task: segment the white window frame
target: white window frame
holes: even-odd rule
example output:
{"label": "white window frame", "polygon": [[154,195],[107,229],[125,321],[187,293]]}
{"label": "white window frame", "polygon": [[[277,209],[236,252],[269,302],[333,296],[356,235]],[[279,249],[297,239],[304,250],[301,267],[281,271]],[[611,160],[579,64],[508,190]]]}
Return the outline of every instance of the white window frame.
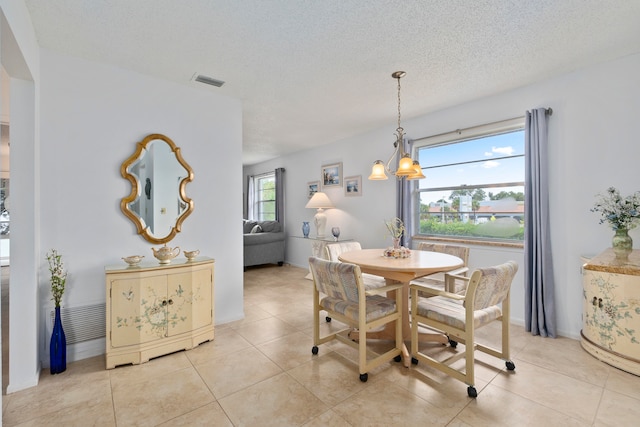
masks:
{"label": "white window frame", "polygon": [[[413,158],[418,158],[418,153],[421,148],[458,143],[489,136],[524,130],[525,124],[525,117],[523,116],[502,121],[485,124],[418,139],[413,141],[412,154]],[[477,237],[457,235],[450,235],[420,234],[420,196],[422,192],[428,190],[428,188],[420,189],[419,183],[415,188],[412,199],[412,220],[414,233],[414,237],[418,239],[456,240],[461,241],[468,241],[489,242],[493,241],[506,242],[522,243],[522,240],[510,239],[495,239],[487,237]],[[510,183],[524,186],[525,174],[523,169],[523,181],[516,183]],[[428,168],[424,170],[427,182],[429,178],[428,173]],[[468,188],[474,189],[474,184],[469,183]]]}
{"label": "white window frame", "polygon": [[[253,178],[254,180],[254,184],[253,188],[254,194],[253,201],[254,199],[254,208],[255,220],[261,221],[270,220],[275,220],[275,206],[276,202],[275,193],[275,178],[276,180],[275,172],[270,172],[258,175]],[[274,198],[268,200],[262,199],[263,192],[260,189],[260,180],[272,179],[274,183],[273,194],[274,192]],[[274,211],[272,217],[270,216],[267,218],[265,214],[264,205],[267,202],[273,202]]]}

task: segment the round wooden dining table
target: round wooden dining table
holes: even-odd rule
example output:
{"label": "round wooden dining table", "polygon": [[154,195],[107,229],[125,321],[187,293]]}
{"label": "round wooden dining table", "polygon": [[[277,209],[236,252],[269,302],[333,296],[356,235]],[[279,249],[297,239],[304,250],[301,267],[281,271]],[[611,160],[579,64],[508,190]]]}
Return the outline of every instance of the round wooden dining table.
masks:
{"label": "round wooden dining table", "polygon": [[[411,330],[409,314],[409,287],[410,281],[430,274],[449,271],[463,266],[463,260],[458,257],[438,252],[411,250],[411,256],[406,258],[389,258],[383,256],[383,249],[365,249],[342,253],[339,257],[340,261],[359,265],[362,272],[384,277],[388,283],[395,283],[400,282],[404,284],[402,288],[402,303],[403,341],[411,340]],[[386,325],[381,331],[368,332],[368,337],[374,339],[395,339],[395,329],[392,323]],[[421,334],[421,341],[448,343],[447,338],[443,334]],[[404,365],[408,367],[411,360],[406,344],[403,349],[403,357]],[[356,333],[352,332],[351,337],[357,339]],[[392,291],[391,292],[389,297],[393,298]]]}

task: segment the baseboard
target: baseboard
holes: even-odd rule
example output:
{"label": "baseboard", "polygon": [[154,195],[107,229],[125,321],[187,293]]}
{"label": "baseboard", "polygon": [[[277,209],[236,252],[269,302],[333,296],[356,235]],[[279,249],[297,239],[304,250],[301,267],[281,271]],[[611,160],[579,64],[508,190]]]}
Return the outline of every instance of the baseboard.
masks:
{"label": "baseboard", "polygon": [[24,390],[33,387],[37,386],[40,375],[40,369],[38,369],[34,377],[27,381],[22,382],[17,384],[10,382],[7,387],[6,393],[9,394]]}
{"label": "baseboard", "polygon": [[[75,362],[81,360],[105,354],[106,348],[106,342],[105,338],[101,338],[92,340],[74,344],[67,345],[67,363]],[[44,368],[50,368],[49,355],[48,347],[47,350],[43,352],[41,363]]]}

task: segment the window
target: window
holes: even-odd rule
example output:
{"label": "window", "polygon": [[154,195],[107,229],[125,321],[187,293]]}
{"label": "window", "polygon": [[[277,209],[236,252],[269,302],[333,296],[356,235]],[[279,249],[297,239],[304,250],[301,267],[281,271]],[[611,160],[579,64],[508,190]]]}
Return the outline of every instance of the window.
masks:
{"label": "window", "polygon": [[275,172],[265,174],[254,177],[255,204],[254,209],[255,217],[254,219],[261,221],[276,219],[276,201],[275,178]]}
{"label": "window", "polygon": [[0,178],[0,238],[8,238],[9,234],[10,217],[9,210],[9,178]]}
{"label": "window", "polygon": [[417,215],[416,234],[420,236],[432,236],[483,240],[524,241],[524,191],[525,169],[524,144],[524,117],[423,139],[415,142],[418,158],[426,178],[420,180],[416,198]]}

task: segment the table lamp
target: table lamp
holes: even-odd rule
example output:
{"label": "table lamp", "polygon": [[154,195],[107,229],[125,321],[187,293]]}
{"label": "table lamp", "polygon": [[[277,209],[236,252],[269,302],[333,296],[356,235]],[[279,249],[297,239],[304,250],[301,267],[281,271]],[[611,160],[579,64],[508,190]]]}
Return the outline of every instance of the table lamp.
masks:
{"label": "table lamp", "polygon": [[317,212],[314,217],[314,222],[316,229],[316,234],[319,239],[325,237],[325,230],[327,218],[325,212],[324,214],[324,209],[335,207],[324,192],[316,192],[308,202],[304,208],[316,208]]}

